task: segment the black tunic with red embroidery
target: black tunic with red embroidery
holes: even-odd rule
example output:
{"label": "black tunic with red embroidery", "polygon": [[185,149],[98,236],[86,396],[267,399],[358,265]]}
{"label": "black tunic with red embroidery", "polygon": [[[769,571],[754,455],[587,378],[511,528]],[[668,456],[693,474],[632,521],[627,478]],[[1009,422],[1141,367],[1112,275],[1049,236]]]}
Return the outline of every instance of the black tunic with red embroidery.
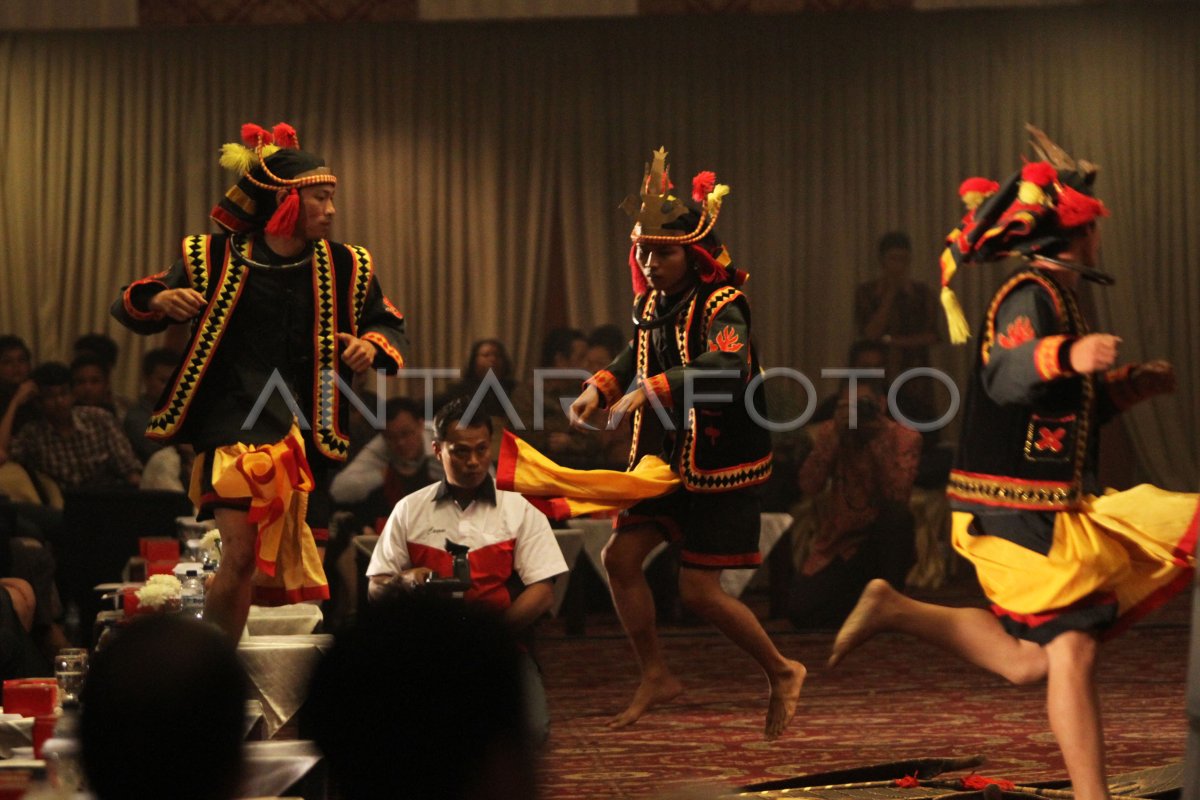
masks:
{"label": "black tunic with red embroidery", "polygon": [[191,443],[200,451],[236,443],[267,444],[283,439],[290,427],[296,409],[312,429],[305,434],[309,460],[345,461],[348,445],[346,430],[347,402],[338,381],[349,388],[353,375],[339,359],[337,333],[349,333],[375,345],[377,352],[373,367],[393,373],[403,366],[407,345],[403,317],[380,290],[370,254],[365,248],[323,240],[311,243],[308,253],[284,265],[254,237],[223,235],[186,236],[182,244],[182,257],[166,271],[126,286],[111,308],[113,316],[135,332],[149,335],[165,330],[172,320],[149,310],[149,300],[161,290],[192,287],[208,299],[208,305],[195,320],[185,357],[170,381],[151,418],[146,434],[149,438]]}
{"label": "black tunic with red embroidery", "polygon": [[[1070,347],[1089,331],[1071,290],[1059,284],[1051,271],[1030,267],[1014,272],[994,295],[978,338],[977,358],[967,396],[962,440],[947,492],[954,511],[954,547],[972,561],[1001,621],[1011,634],[1044,644],[1065,630],[1114,631],[1154,605],[1169,573],[1150,558],[1122,554],[1176,546],[1181,567],[1190,561],[1190,545],[1178,542],[1187,518],[1178,531],[1158,530],[1164,542],[1141,538],[1136,524],[1114,526],[1115,512],[1094,519],[1095,496],[1102,494],[1096,478],[1100,424],[1139,400],[1130,377],[1133,364],[1098,375],[1074,373],[1070,365]],[[1138,487],[1149,502],[1174,502],[1158,489]],[[1139,572],[1126,559],[1162,575],[1126,580]],[[1105,499],[1110,508],[1133,504]],[[1122,545],[1109,526],[1128,539]]]}

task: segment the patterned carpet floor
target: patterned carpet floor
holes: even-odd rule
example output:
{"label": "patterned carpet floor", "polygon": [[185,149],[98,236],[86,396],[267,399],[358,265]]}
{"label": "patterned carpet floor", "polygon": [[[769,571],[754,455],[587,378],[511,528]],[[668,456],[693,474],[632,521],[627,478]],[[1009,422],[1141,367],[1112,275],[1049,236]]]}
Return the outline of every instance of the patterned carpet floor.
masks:
{"label": "patterned carpet floor", "polygon": [[[631,652],[611,613],[589,616],[587,636],[567,637],[554,622],[544,627],[538,646],[552,717],[552,730],[543,765],[543,798],[710,797],[748,783],[846,767],[918,757],[984,754],[988,759],[980,774],[1020,781],[1066,778],[1044,711],[1044,685],[1016,687],[921,643],[888,634],[875,639],[832,672],[824,667],[833,635],[796,632],[783,620],[766,623],[782,652],[807,664],[809,673],[797,717],[781,740],[765,743],[762,734],[767,685],[749,658],[711,629],[700,626],[667,626],[662,631],[667,658],[686,688],[684,694],[623,731],[607,730],[605,720],[623,708],[636,686],[636,671]],[[1182,760],[1186,735],[1185,696],[1190,591],[1184,593],[1153,617],[1103,648],[1098,676],[1112,774]]]}

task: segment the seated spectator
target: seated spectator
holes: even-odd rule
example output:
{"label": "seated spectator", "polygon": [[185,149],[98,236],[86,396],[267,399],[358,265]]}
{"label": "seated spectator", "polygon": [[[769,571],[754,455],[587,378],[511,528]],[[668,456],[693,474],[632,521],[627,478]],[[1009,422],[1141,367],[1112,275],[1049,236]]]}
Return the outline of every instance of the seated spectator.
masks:
{"label": "seated spectator", "polygon": [[[878,369],[886,371],[882,379],[873,379],[882,387],[885,395],[888,380],[891,376],[886,373],[887,361],[887,348],[880,342],[865,339],[854,342],[851,346],[846,361],[849,369]],[[826,396],[819,404],[809,420],[810,424],[827,421],[834,417],[841,395],[840,391]],[[844,385],[847,379],[840,379]]]}
{"label": "seated spectator", "polygon": [[98,408],[74,407],[69,387],[71,375],[69,369],[61,363],[51,362],[41,365],[33,371],[33,379],[37,386],[37,404],[42,418],[24,427],[10,442],[0,441],[0,458],[7,450],[8,457],[50,477],[63,489],[115,485],[136,486],[140,480],[141,466],[112,415]]}
{"label": "seated spectator", "polygon": [[[569,328],[557,328],[548,332],[543,341],[539,370],[576,371],[569,376],[556,376],[546,371],[519,390],[514,403],[527,429],[518,434],[532,446],[563,467],[587,469],[601,466],[602,443],[599,437],[572,427],[561,401],[566,397],[568,405],[578,396],[582,382],[591,375],[584,369],[588,350],[587,339],[580,330]],[[540,382],[542,389],[541,399],[534,396]],[[537,419],[539,409],[542,419]]]}
{"label": "seated spectator", "polygon": [[96,407],[108,411],[118,422],[122,421],[131,403],[124,398],[118,398],[113,394],[111,386],[111,368],[97,356],[89,353],[85,353],[76,357],[71,364],[71,389],[75,406],[80,407]]}
{"label": "seated spectator", "polygon": [[72,346],[73,354],[72,359],[85,355],[92,356],[100,359],[110,372],[115,369],[120,351],[114,339],[103,333],[91,333],[77,337]]}
{"label": "seated spectator", "polygon": [[[606,324],[593,329],[589,336],[584,368],[590,375],[608,367],[627,345],[629,337],[616,325]],[[632,442],[632,416],[628,415],[615,428],[598,431],[589,434],[598,438],[600,442],[600,452],[598,466],[602,468],[621,470],[627,469]]]}
{"label": "seated spectator", "polygon": [[122,420],[122,427],[137,457],[145,463],[152,455],[163,447],[163,443],[147,438],[146,431],[151,415],[158,406],[165,389],[181,359],[178,353],[165,347],[149,350],[143,357],[141,367],[142,391],[137,401],[129,407]]}
{"label": "seated spectator", "polygon": [[595,327],[587,336],[587,347],[585,368],[591,373],[604,369],[629,344],[630,336],[617,325],[610,323]]}
{"label": "seated spectator", "polygon": [[368,526],[378,530],[400,500],[415,491],[441,479],[442,471],[439,462],[425,452],[424,421],[421,406],[417,401],[406,398],[391,398],[385,406],[386,429],[372,439],[333,479],[330,489],[331,496],[336,506],[353,510],[358,527]]}
{"label": "seated spectator", "polygon": [[90,789],[99,800],[172,797],[189,800],[221,800],[236,797],[242,771],[242,740],[248,680],[234,649],[214,627],[173,615],[151,615],[134,620],[93,656],[83,691],[80,736],[83,763]]}
{"label": "seated spectator", "polygon": [[53,674],[50,664],[38,650],[31,635],[36,611],[36,602],[33,589],[26,581],[16,578],[0,578],[0,680],[31,677],[48,677]]}
{"label": "seated spectator", "polygon": [[[444,480],[404,497],[387,520],[367,570],[370,598],[375,601],[400,592],[421,589],[431,576],[450,578],[453,560],[447,548],[451,542],[467,547],[474,585],[464,594],[465,603],[482,605],[500,612],[512,631],[527,631],[553,604],[552,578],[568,570],[546,517],[519,494],[497,489],[488,471],[491,461],[492,420],[479,416],[464,427],[459,426],[470,400],[462,397],[440,410],[435,419],[435,452],[445,472]],[[534,735],[544,739],[550,725],[537,663],[525,652],[520,663],[529,689],[530,725]],[[507,583],[514,572],[525,588],[512,600]]]}
{"label": "seated spectator", "polygon": [[873,578],[884,578],[900,590],[915,559],[914,524],[908,505],[921,451],[921,435],[885,417],[881,387],[877,383],[861,382],[858,387],[856,428],[850,428],[850,394],[848,385],[842,392],[834,419],[812,427],[812,448],[799,473],[799,486],[812,501],[814,529],[796,545],[798,570],[792,584],[789,618],[799,628],[837,628],[851,611],[865,585]]}
{"label": "seated spectator", "polygon": [[[10,433],[14,434],[35,415],[33,407],[25,402],[31,397],[35,388],[30,378],[31,368],[31,352],[26,344],[20,337],[9,335],[0,336],[0,426],[7,424]],[[24,392],[20,400],[14,403],[23,386]]]}
{"label": "seated spectator", "polygon": [[536,797],[535,752],[531,745],[525,713],[522,658],[510,632],[488,610],[429,595],[411,595],[377,603],[350,628],[338,634],[334,646],[315,671],[302,715],[302,732],[308,732],[324,752],[338,796],[351,800],[402,797],[406,800],[525,800]]}
{"label": "seated spectator", "polygon": [[[489,371],[493,373],[505,395],[506,399],[510,399],[516,386],[511,359],[503,343],[499,339],[490,338],[473,342],[467,362],[462,369],[460,379],[435,398],[433,408],[439,408],[459,397],[473,398],[481,387]],[[492,417],[505,417],[506,413],[501,399],[492,391],[487,391],[480,410]]]}

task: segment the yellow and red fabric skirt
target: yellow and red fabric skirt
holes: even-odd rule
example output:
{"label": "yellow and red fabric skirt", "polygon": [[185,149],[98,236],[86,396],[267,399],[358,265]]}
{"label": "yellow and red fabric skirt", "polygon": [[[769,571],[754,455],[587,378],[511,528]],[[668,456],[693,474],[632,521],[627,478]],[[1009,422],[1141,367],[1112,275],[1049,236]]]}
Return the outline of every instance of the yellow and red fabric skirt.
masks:
{"label": "yellow and red fabric skirt", "polygon": [[1019,530],[1018,514],[1000,516],[954,511],[952,539],[956,551],[972,562],[994,612],[1010,634],[1044,644],[1066,630],[1088,630],[1106,639],[1115,636],[1189,584],[1194,570],[1200,495],[1166,491],[1150,485],[1141,485],[1122,492],[1111,491],[1100,497],[1087,496],[1079,509],[1052,514],[1046,538],[1040,544]]}
{"label": "yellow and red fabric skirt", "polygon": [[315,485],[298,428],[294,427],[285,438],[271,445],[234,444],[197,455],[192,474],[189,494],[193,503],[202,509],[227,508],[246,511],[250,522],[257,525],[255,552],[257,569],[253,579],[253,603],[260,605],[279,605],[329,598],[329,587],[311,527],[306,519],[309,495]]}

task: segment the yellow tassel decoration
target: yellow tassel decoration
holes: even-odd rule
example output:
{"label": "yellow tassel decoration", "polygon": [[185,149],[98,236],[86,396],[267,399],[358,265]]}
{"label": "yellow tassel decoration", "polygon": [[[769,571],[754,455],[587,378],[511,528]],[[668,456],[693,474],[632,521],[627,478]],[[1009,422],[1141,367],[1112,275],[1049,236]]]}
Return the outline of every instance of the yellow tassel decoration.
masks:
{"label": "yellow tassel decoration", "polygon": [[219,163],[223,168],[241,175],[249,171],[256,162],[256,156],[254,152],[240,143],[232,142],[222,145]]}
{"label": "yellow tassel decoration", "polygon": [[263,145],[261,152],[262,156],[264,159],[277,152],[281,149],[279,146],[271,144],[272,145]]}
{"label": "yellow tassel decoration", "polygon": [[942,286],[940,298],[947,320],[950,339],[953,344],[964,344],[970,339],[970,328],[960,303],[954,291],[948,286]]}

